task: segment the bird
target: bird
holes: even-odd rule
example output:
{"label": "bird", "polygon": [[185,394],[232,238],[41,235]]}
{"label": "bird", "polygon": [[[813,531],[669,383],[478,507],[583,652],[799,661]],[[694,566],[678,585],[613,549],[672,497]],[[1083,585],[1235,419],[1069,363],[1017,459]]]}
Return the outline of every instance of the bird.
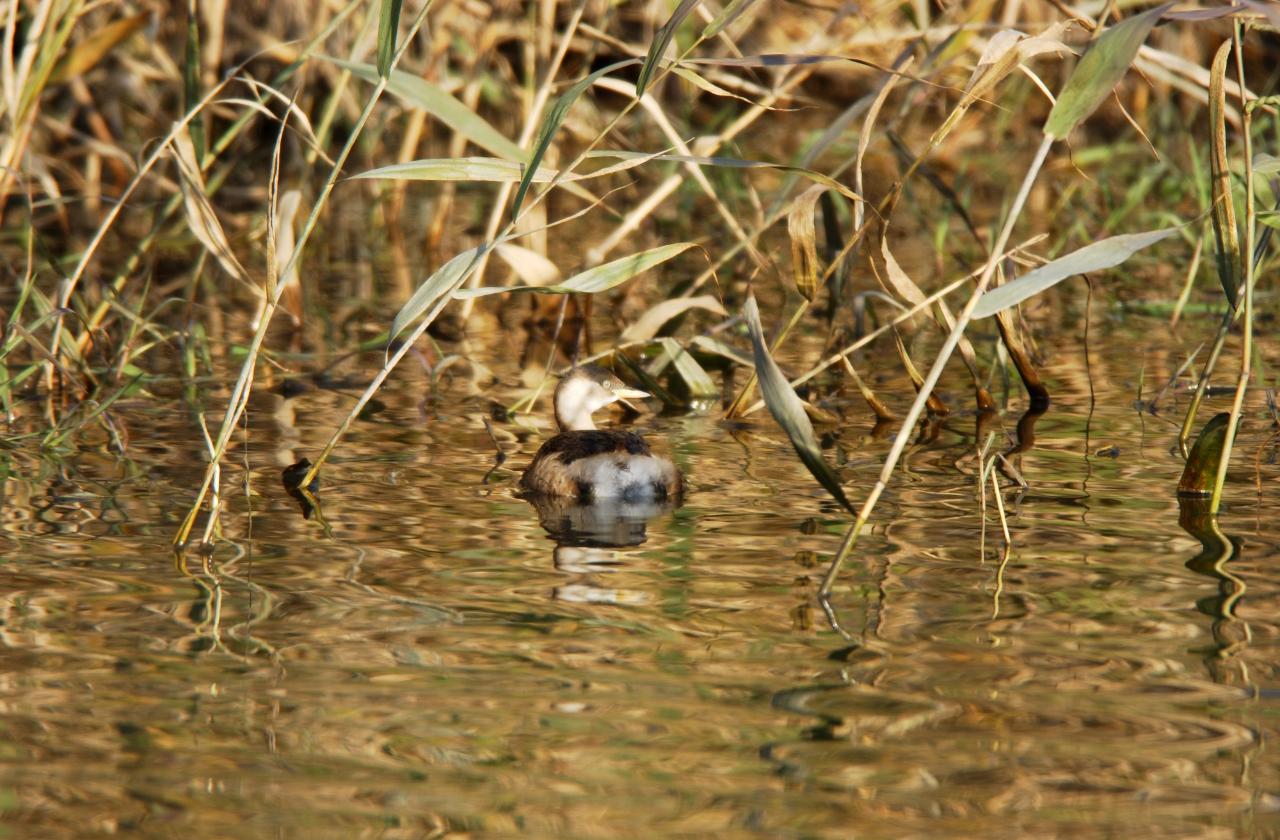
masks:
{"label": "bird", "polygon": [[559,433],[541,446],[520,480],[520,487],[529,495],[572,498],[582,505],[601,500],[620,500],[628,502],[680,499],[684,484],[682,474],[669,459],[655,454],[642,436],[632,431],[597,428],[592,418],[594,412],[615,402],[648,397],[648,393],[628,386],[606,369],[592,364],[572,368],[563,378],[554,393],[554,411]]}

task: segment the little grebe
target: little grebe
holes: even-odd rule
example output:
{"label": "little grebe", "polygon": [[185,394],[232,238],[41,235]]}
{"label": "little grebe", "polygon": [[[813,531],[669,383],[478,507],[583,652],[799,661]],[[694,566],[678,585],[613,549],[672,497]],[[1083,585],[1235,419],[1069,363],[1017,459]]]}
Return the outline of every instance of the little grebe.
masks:
{"label": "little grebe", "polygon": [[554,394],[555,416],[560,433],[542,445],[521,479],[521,488],[532,493],[575,498],[584,503],[594,499],[655,500],[680,497],[683,487],[682,476],[670,460],[653,454],[642,436],[630,431],[597,429],[592,419],[594,411],[620,400],[648,397],[648,393],[629,387],[607,370],[592,365],[572,369],[560,382]]}

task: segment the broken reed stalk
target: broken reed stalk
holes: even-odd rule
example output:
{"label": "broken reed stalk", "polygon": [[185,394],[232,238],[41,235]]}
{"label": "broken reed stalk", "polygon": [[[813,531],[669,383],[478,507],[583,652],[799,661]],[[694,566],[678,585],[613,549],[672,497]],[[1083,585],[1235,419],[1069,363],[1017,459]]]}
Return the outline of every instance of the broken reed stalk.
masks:
{"label": "broken reed stalk", "polygon": [[876,416],[878,422],[889,422],[896,419],[896,415],[888,407],[863,380],[847,357],[842,355],[839,359],[847,373],[854,382],[861,395]]}
{"label": "broken reed stalk", "polygon": [[982,294],[986,291],[1036,178],[1055,139],[1053,135],[1046,133],[1027,171],[1004,224],[972,293],[964,308],[956,318],[955,325],[943,345],[922,387],[908,412],[888,454],[880,474],[840,547],[819,589],[819,596],[824,598],[828,596],[844,560],[855,544],[858,536],[873,511],[891,476],[946,364],[956,349]]}

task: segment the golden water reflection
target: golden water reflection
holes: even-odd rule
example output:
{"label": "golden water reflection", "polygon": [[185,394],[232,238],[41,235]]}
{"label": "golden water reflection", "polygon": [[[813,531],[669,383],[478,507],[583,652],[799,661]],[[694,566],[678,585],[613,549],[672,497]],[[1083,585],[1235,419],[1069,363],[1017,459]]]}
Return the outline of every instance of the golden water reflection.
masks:
{"label": "golden water reflection", "polygon": [[[97,832],[416,837],[449,832],[533,836],[1101,836],[1126,831],[1184,837],[1276,833],[1280,762],[1275,756],[1279,585],[1275,497],[1234,485],[1221,527],[1237,551],[1207,560],[1208,540],[1180,530],[1172,426],[1154,424],[1116,401],[1095,411],[1068,394],[1037,422],[1035,446],[1017,455],[1030,489],[1009,501],[1015,545],[1006,558],[992,517],[984,525],[975,502],[972,417],[948,421],[916,449],[833,591],[830,607],[846,638],[816,608],[816,588],[849,520],[822,496],[769,422],[731,431],[707,417],[647,418],[692,482],[684,504],[643,509],[534,505],[516,496],[516,473],[539,437],[511,431],[509,462],[494,469],[492,442],[468,400],[433,413],[405,386],[387,393],[385,410],[362,423],[322,478],[323,523],[304,519],[279,482],[279,468],[314,450],[346,403],[333,393],[308,393],[288,413],[266,399],[249,421],[256,434],[226,469],[224,537],[212,555],[175,565],[167,546],[197,473],[184,446],[189,420],[145,406],[121,408],[121,424],[150,429],[150,443],[129,464],[90,450],[52,469],[34,453],[4,483],[3,529],[7,581],[0,632],[0,718],[6,733],[0,788],[3,825],[16,836],[68,837]],[[868,487],[889,442],[853,428],[839,434],[848,486]]]}

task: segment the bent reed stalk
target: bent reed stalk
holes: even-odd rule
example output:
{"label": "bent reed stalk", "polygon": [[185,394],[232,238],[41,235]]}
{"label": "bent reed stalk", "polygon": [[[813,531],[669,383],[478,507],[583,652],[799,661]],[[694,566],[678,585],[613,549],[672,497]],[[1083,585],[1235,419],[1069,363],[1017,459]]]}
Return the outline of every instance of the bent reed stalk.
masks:
{"label": "bent reed stalk", "polygon": [[978,303],[995,273],[1000,261],[1000,255],[1006,246],[1033,184],[1055,139],[1052,135],[1045,135],[1027,171],[1004,224],[970,298],[955,320],[955,324],[938,354],[932,367],[902,423],[876,482],[846,535],[819,588],[819,597],[828,597],[843,562],[856,543],[858,536],[873,511],[891,476],[935,386],[940,378],[943,369],[958,345]]}
{"label": "bent reed stalk", "polygon": [[[258,357],[269,326],[286,288],[285,284],[276,282],[273,294],[268,299],[249,347],[247,356],[228,402],[228,407],[211,455],[211,460],[196,498],[173,539],[175,547],[184,546],[199,513],[233,433],[247,405]],[[296,241],[292,255],[279,276],[286,276],[295,269],[345,164],[388,83],[389,75],[383,75],[375,86],[334,163]],[[427,0],[391,60],[389,69],[394,69],[424,22],[433,2]],[[209,515],[216,520],[216,510]]]}

